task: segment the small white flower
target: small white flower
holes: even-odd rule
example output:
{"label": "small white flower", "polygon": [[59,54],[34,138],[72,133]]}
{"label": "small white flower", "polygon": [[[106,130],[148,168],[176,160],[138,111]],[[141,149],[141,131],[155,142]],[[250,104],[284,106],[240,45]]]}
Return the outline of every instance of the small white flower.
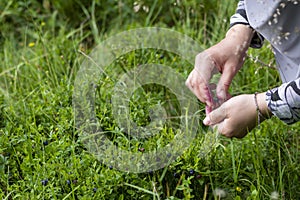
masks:
{"label": "small white flower", "polygon": [[278,200],[279,198],[279,193],[277,191],[273,191],[270,196],[270,199],[273,200]]}
{"label": "small white flower", "polygon": [[221,198],[227,197],[226,196],[226,191],[222,189],[218,188],[216,188],[213,193],[214,193],[214,195],[220,199]]}

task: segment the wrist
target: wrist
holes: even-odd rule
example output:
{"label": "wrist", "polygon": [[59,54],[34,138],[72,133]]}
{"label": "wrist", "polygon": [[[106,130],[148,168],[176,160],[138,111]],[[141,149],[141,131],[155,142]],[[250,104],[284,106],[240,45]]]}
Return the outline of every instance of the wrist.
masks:
{"label": "wrist", "polygon": [[239,24],[232,26],[227,32],[226,34],[226,38],[233,38],[235,42],[237,40],[239,41],[246,42],[250,44],[251,41],[253,36],[254,36],[254,32],[252,28],[250,26],[241,24]]}
{"label": "wrist", "polygon": [[268,119],[273,115],[269,108],[268,107],[266,100],[266,93],[264,92],[262,93],[257,93],[256,97],[257,101],[257,104],[259,111],[260,112],[264,119]]}
{"label": "wrist", "polygon": [[253,29],[246,25],[240,24],[238,24],[230,28],[226,34],[226,35],[225,39],[230,41],[234,43],[236,47],[238,52],[240,52],[240,54],[245,54],[249,47],[252,39],[254,35],[254,33]]}

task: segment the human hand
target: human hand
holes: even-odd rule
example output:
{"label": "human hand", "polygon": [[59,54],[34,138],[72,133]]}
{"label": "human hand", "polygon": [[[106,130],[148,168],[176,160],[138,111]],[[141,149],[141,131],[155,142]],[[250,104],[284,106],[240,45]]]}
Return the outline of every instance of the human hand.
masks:
{"label": "human hand", "polygon": [[[194,68],[190,74],[186,82],[187,87],[195,94],[200,101],[206,104],[206,112],[207,114],[232,96],[228,93],[228,90],[233,78],[244,62],[245,55],[250,43],[250,41],[253,35],[253,31],[249,27],[242,25],[234,25],[228,32],[225,38],[220,42],[201,53],[196,56]],[[219,72],[222,74],[217,85],[213,83],[210,83],[212,76]],[[216,88],[216,97],[213,96],[213,92]]]}
{"label": "human hand", "polygon": [[[227,137],[233,137],[242,138],[255,127],[257,123],[257,119],[258,115],[254,95],[241,95],[233,97],[224,103],[218,108],[213,111],[209,114],[206,117],[203,121],[203,123],[217,129],[219,133]],[[267,104],[265,100],[265,93],[257,94],[257,101],[258,107],[263,117],[261,117],[261,122],[268,118],[272,115],[268,108]]]}

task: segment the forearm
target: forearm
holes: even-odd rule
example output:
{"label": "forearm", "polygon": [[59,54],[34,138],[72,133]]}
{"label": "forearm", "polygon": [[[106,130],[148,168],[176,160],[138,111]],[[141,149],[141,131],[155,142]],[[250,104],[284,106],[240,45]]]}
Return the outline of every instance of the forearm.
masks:
{"label": "forearm", "polygon": [[241,54],[245,54],[249,47],[254,34],[254,31],[250,26],[242,24],[238,24],[236,25],[231,27],[226,34],[226,35],[225,39],[231,41],[235,41],[235,44],[237,44],[237,48],[236,46],[237,51],[236,54],[240,53]]}
{"label": "forearm", "polygon": [[243,25],[253,30],[253,34],[251,38],[250,47],[254,48],[258,48],[262,47],[264,39],[264,38],[251,27],[248,21],[245,4],[244,0],[240,0],[237,6],[236,12],[230,19],[230,27],[233,27],[239,25]]}
{"label": "forearm", "polygon": [[[216,62],[220,66],[221,66],[225,65],[224,61],[225,62],[233,67],[238,70],[243,64],[245,59],[246,53],[249,47],[251,40],[253,36],[253,29],[252,29],[248,26],[242,24],[238,24],[230,28],[226,34],[225,38],[216,45],[213,46],[207,51],[209,55],[215,55],[214,58]],[[227,61],[231,61],[235,63],[230,63]]]}
{"label": "forearm", "polygon": [[227,32],[226,34],[226,38],[229,37],[236,39],[239,41],[247,42],[248,44],[250,43],[252,38],[254,34],[254,30],[248,25],[240,24],[236,24],[236,25],[231,27]]}

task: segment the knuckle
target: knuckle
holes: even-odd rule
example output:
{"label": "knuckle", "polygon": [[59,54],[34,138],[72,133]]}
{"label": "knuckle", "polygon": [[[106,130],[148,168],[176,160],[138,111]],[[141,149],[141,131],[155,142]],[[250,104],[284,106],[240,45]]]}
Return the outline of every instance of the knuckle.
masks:
{"label": "knuckle", "polygon": [[195,58],[196,63],[198,63],[204,60],[208,59],[208,55],[204,52],[200,52],[202,53],[197,54]]}
{"label": "knuckle", "polygon": [[195,56],[195,58],[196,60],[202,57],[203,56],[203,52],[199,53]]}
{"label": "knuckle", "polygon": [[188,88],[190,85],[189,78],[185,81],[185,84]]}
{"label": "knuckle", "polygon": [[188,79],[189,80],[186,80],[185,84],[188,88],[193,89],[194,88],[194,84],[193,84],[192,80]]}

